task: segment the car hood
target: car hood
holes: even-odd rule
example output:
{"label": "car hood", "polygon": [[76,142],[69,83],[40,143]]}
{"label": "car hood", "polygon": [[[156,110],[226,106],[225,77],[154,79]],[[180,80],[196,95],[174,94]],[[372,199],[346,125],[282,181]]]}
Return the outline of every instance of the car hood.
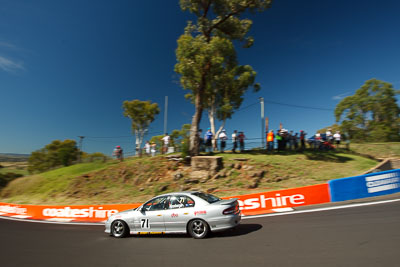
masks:
{"label": "car hood", "polygon": [[116,214],[114,215],[122,215],[136,210],[134,209],[128,209],[130,210],[126,210],[119,212]]}

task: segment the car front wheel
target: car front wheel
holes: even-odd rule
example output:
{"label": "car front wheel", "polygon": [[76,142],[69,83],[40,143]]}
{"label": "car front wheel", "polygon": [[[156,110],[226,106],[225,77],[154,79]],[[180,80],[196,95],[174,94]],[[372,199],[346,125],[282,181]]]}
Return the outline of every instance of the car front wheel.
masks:
{"label": "car front wheel", "polygon": [[194,238],[199,239],[204,238],[208,235],[209,231],[209,227],[207,223],[204,221],[200,219],[191,220],[188,226],[188,231],[190,235]]}
{"label": "car front wheel", "polygon": [[127,224],[123,221],[119,220],[117,220],[113,222],[111,226],[111,232],[112,236],[119,238],[121,238],[126,237],[129,233],[129,228]]}

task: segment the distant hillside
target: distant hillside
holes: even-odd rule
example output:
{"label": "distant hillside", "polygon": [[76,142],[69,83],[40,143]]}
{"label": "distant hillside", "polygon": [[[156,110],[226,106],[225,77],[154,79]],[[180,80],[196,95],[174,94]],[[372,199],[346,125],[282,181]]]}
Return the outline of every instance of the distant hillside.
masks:
{"label": "distant hillside", "polygon": [[24,154],[6,153],[0,153],[0,162],[21,162],[28,161],[30,154]]}

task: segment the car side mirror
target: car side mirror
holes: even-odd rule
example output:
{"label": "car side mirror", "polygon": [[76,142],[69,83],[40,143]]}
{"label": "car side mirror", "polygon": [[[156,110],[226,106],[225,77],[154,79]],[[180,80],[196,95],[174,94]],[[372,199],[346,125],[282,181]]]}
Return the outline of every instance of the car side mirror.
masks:
{"label": "car side mirror", "polygon": [[145,210],[144,206],[142,206],[138,208],[138,211],[142,213],[143,214],[144,214],[146,210]]}

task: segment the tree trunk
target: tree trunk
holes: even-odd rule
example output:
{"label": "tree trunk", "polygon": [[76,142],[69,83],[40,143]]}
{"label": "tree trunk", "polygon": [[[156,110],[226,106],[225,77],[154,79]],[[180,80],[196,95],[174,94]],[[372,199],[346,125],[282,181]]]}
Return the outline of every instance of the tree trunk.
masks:
{"label": "tree trunk", "polygon": [[192,119],[192,122],[190,132],[190,146],[189,148],[191,157],[192,156],[197,156],[199,153],[199,126],[201,119],[203,110],[201,98],[201,93],[197,93],[195,99],[195,113]]}
{"label": "tree trunk", "polygon": [[207,63],[204,68],[199,86],[197,91],[195,94],[195,113],[192,119],[192,125],[191,125],[189,149],[190,156],[195,156],[199,155],[199,125],[201,120],[203,109],[203,99],[205,91],[206,79],[206,77],[210,69],[211,65],[210,63]]}
{"label": "tree trunk", "polygon": [[224,128],[225,126],[225,122],[227,121],[224,120],[219,128],[216,133],[216,139],[217,139],[219,135]]}
{"label": "tree trunk", "polygon": [[143,142],[145,131],[146,133],[147,129],[142,129],[138,130],[135,130],[136,141],[135,144],[135,154],[139,156],[140,158],[142,155],[142,151],[141,147]]}
{"label": "tree trunk", "polygon": [[208,116],[210,124],[211,131],[213,135],[212,142],[213,150],[215,151],[217,148],[216,139],[215,122],[215,106],[211,106],[208,110]]}

